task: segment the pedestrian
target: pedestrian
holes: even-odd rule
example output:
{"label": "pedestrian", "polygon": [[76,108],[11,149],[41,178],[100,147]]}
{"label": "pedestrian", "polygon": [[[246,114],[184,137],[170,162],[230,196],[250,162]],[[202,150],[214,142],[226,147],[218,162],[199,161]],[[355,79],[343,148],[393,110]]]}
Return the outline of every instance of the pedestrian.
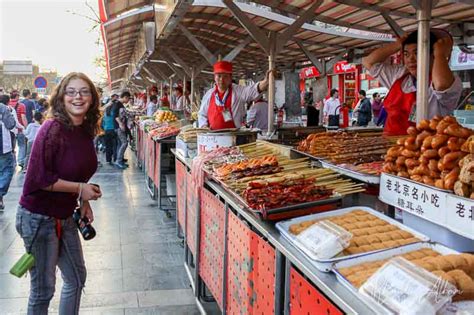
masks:
{"label": "pedestrian", "polygon": [[104,137],[106,156],[106,161],[109,165],[113,165],[114,150],[116,149],[116,141],[117,135],[114,121],[116,116],[113,111],[115,109],[113,106],[109,106],[105,111],[102,120],[102,128],[105,133]]}
{"label": "pedestrian", "polygon": [[365,90],[360,90],[359,93],[360,104],[358,108],[358,112],[357,123],[358,126],[367,126],[372,119],[372,111],[370,99],[366,98],[366,94]]}
{"label": "pedestrian", "polygon": [[19,166],[22,168],[24,167],[24,162],[26,155],[26,138],[24,132],[28,124],[26,116],[26,109],[25,105],[19,102],[19,94],[17,90],[13,90],[10,95],[10,100],[8,105],[13,108],[16,113],[19,124],[18,123],[15,131],[16,135],[16,139],[18,146],[18,156],[17,161]]}
{"label": "pedestrian", "polygon": [[[33,92],[31,95],[31,102],[33,102],[34,108],[34,110],[35,112],[39,110],[38,98],[38,94],[37,92]],[[33,120],[34,122],[34,118],[33,116]]]}
{"label": "pedestrian", "polygon": [[333,88],[330,92],[330,98],[325,101],[323,111],[324,116],[325,120],[327,123],[328,127],[339,127],[339,115],[341,106],[340,102],[338,98],[338,90]]}
{"label": "pedestrian", "polygon": [[55,291],[56,277],[56,267],[62,272],[63,285],[59,306],[59,314],[75,315],[79,313],[81,295],[86,279],[86,269],[77,226],[72,217],[78,199],[82,199],[81,216],[86,217],[92,222],[94,218],[89,201],[99,199],[102,194],[99,187],[87,183],[97,170],[97,158],[93,143],[93,139],[98,130],[99,110],[99,99],[93,83],[85,74],[73,72],[63,78],[52,94],[50,103],[51,109],[46,120],[38,132],[32,152],[16,217],[16,229],[22,238],[25,248],[35,257],[35,264],[30,270],[30,291],[27,315],[42,315],[48,313],[48,308]]}
{"label": "pedestrian", "polygon": [[250,108],[247,112],[247,124],[252,128],[258,128],[264,132],[268,132],[268,103],[264,100],[263,96],[259,96],[254,102]]}
{"label": "pedestrian", "polygon": [[124,156],[128,143],[127,135],[128,133],[128,126],[125,105],[129,103],[130,99],[130,93],[127,91],[123,91],[120,97],[120,101],[117,101],[114,106],[115,107],[114,111],[116,126],[116,130],[117,136],[119,143],[117,150],[117,158],[115,164],[115,166],[121,169],[124,169],[129,166],[125,164],[126,160],[125,161]]}
{"label": "pedestrian", "polygon": [[380,94],[376,92],[376,93],[373,94],[372,108],[373,114],[373,118],[375,123],[377,122],[381,111],[383,106],[381,96]]}
{"label": "pedestrian", "polygon": [[35,110],[35,105],[31,98],[33,98],[29,89],[24,89],[22,92],[23,98],[24,99],[20,101],[25,105],[26,114],[27,124],[29,124],[33,122],[33,113]]}
{"label": "pedestrian", "polygon": [[152,95],[150,96],[150,100],[148,103],[146,107],[146,111],[147,115],[148,116],[152,117],[157,109],[157,97],[156,95]]}
{"label": "pedestrian", "polygon": [[25,135],[27,139],[27,152],[25,160],[24,168],[23,172],[26,173],[27,168],[30,155],[33,144],[39,129],[41,126],[43,119],[43,114],[40,112],[35,112],[33,116],[34,120],[34,122],[28,125],[25,132]]}
{"label": "pedestrian", "polygon": [[6,105],[9,101],[9,95],[1,95],[0,98],[0,211],[3,211],[4,205],[3,197],[7,194],[14,171],[14,137],[11,131],[16,127],[15,113]]}
{"label": "pedestrian", "polygon": [[44,98],[42,98],[38,100],[37,105],[38,103],[36,111],[43,113],[47,111],[49,106],[47,100]]}

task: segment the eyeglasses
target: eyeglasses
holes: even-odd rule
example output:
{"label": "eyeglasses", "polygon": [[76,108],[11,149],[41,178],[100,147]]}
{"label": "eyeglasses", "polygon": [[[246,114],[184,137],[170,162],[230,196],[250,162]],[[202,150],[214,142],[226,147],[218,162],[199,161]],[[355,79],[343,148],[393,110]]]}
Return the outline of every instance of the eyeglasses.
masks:
{"label": "eyeglasses", "polygon": [[80,94],[81,97],[86,97],[91,96],[91,91],[89,90],[66,90],[65,94],[70,97],[74,97],[78,94]]}

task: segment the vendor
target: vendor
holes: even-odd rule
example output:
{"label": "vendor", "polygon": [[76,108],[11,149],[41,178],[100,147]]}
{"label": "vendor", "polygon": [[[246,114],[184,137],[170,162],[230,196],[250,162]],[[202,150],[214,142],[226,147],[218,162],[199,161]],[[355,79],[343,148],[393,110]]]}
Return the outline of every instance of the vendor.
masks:
{"label": "vendor", "polygon": [[[405,135],[409,126],[415,125],[416,117],[417,49],[418,35],[416,31],[408,35],[404,35],[395,42],[377,49],[363,59],[363,65],[369,70],[371,75],[379,80],[384,87],[391,88],[384,101],[384,108],[388,116],[385,124],[384,133],[388,135]],[[449,60],[453,44],[452,38],[446,31],[433,29],[430,33],[430,83],[428,93],[428,119],[438,115],[444,116],[449,114],[455,109],[462,90],[461,80],[453,74],[449,67]],[[403,65],[393,65],[389,63],[391,55],[396,53],[402,48],[403,60]]]}
{"label": "vendor", "polygon": [[245,123],[246,103],[250,102],[258,98],[259,94],[267,89],[269,75],[271,71],[268,71],[265,79],[259,82],[249,86],[242,86],[232,83],[232,63],[225,61],[218,61],[214,66],[214,71],[215,87],[206,92],[202,100],[199,112],[198,124],[200,128],[204,127],[208,127],[213,130],[232,128],[239,128]]}

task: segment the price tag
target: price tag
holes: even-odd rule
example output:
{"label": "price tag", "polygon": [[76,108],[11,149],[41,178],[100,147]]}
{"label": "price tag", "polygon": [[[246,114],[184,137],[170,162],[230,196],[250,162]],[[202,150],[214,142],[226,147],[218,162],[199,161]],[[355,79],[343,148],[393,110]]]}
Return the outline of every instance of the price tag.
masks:
{"label": "price tag", "polygon": [[297,241],[299,242],[319,258],[331,258],[338,254],[344,249],[338,239],[338,236],[331,232],[323,228],[319,224],[314,224],[302,232],[296,237]]}
{"label": "price tag", "polygon": [[396,265],[388,264],[383,268],[376,272],[360,290],[362,294],[366,294],[373,298],[380,304],[387,306],[398,313],[409,309],[420,302],[430,291],[430,287],[416,279],[415,277]]}
{"label": "price tag", "polygon": [[460,197],[455,195],[450,194],[447,198],[447,205],[446,209],[447,213],[447,227],[454,232],[461,235],[474,240],[474,200]]}
{"label": "price tag", "polygon": [[447,193],[425,185],[415,183],[406,179],[382,173],[381,177],[379,198],[384,202],[395,207],[424,218],[432,222],[442,225],[446,225],[447,218],[445,209],[447,196]]}

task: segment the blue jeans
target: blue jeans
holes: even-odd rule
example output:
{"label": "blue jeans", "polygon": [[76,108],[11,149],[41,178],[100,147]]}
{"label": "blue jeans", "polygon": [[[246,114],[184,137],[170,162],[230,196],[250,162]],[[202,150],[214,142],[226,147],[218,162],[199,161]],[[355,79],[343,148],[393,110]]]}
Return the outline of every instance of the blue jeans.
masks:
{"label": "blue jeans", "polygon": [[59,315],[73,315],[79,313],[81,295],[86,279],[86,271],[81,244],[77,227],[71,217],[61,221],[61,239],[58,239],[56,231],[56,218],[30,212],[20,206],[17,211],[16,220],[16,227],[17,231],[23,239],[27,252],[31,247],[31,252],[35,258],[35,266],[30,270],[31,282],[30,293],[28,305],[28,315],[39,315],[48,314],[48,308],[55,291],[56,275],[56,265],[60,269],[64,283],[62,289],[59,310]]}
{"label": "blue jeans", "polygon": [[24,134],[22,133],[18,133],[16,137],[18,146],[18,163],[20,166],[24,166],[26,156],[27,144],[27,140]]}
{"label": "blue jeans", "polygon": [[0,198],[7,194],[10,185],[14,172],[14,156],[13,152],[8,152],[10,153],[1,154],[0,157]]}
{"label": "blue jeans", "polygon": [[123,164],[124,162],[124,156],[126,149],[128,145],[127,133],[119,128],[116,131],[118,138],[118,139],[120,143],[117,152],[117,158],[116,162]]}

